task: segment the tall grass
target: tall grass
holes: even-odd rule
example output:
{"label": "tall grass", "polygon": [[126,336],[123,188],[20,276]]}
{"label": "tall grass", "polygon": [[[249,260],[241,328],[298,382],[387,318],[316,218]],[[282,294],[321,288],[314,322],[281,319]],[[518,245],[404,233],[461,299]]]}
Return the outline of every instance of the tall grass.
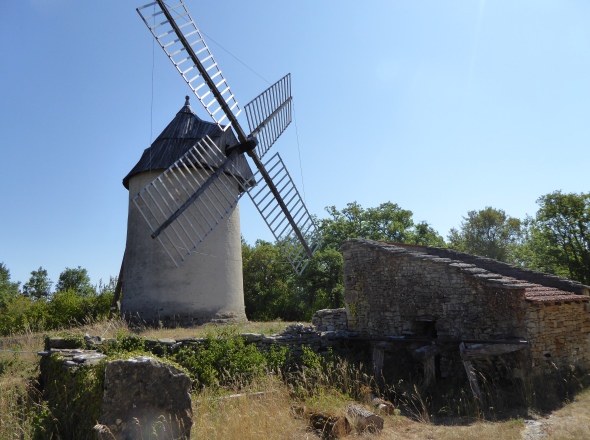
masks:
{"label": "tall grass", "polygon": [[306,438],[306,423],[293,417],[291,410],[292,401],[289,396],[289,389],[277,375],[270,375],[240,386],[241,395],[234,397],[221,397],[216,393],[211,393],[206,389],[195,396],[193,409],[194,417],[191,434],[192,438],[199,438],[215,440],[238,439],[244,440],[273,439],[281,440]]}
{"label": "tall grass", "polygon": [[41,414],[48,412],[47,405],[39,399],[40,394],[35,385],[38,372],[38,358],[35,353],[39,350],[42,339],[41,335],[36,335],[29,332],[15,337],[1,340],[0,349],[13,351],[13,352],[0,351],[0,439],[31,440]]}

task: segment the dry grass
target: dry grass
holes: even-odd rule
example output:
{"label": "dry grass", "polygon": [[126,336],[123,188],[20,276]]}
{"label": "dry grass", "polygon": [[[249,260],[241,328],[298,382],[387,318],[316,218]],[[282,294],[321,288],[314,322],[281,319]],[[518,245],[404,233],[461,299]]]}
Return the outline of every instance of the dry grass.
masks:
{"label": "dry grass", "polygon": [[380,436],[366,435],[362,437],[368,439],[384,438],[393,440],[420,439],[453,440],[464,440],[468,439],[487,440],[507,440],[520,439],[522,435],[522,430],[524,425],[522,421],[513,421],[498,423],[477,422],[467,426],[439,425],[434,425],[416,422],[402,417],[397,417],[393,420],[386,420],[386,427]]}
{"label": "dry grass", "polygon": [[31,438],[34,420],[33,414],[31,410],[33,403],[29,398],[35,391],[32,380],[36,376],[38,369],[38,357],[35,353],[43,346],[43,336],[30,333],[19,335],[15,338],[0,338],[0,350],[17,350],[21,353],[0,352],[0,439],[27,439]]}
{"label": "dry grass", "polygon": [[573,402],[554,412],[550,416],[545,418],[541,421],[543,429],[550,439],[561,440],[565,440],[590,439],[590,390],[586,390],[575,397]]}
{"label": "dry grass", "polygon": [[208,324],[192,328],[162,328],[162,329],[146,327],[146,328],[135,329],[135,333],[143,337],[156,339],[163,338],[169,338],[174,339],[206,337],[209,334],[214,333],[220,329],[230,327],[240,333],[260,333],[268,335],[279,333],[285,329],[288,325],[295,324],[293,322],[274,321],[276,322],[248,322],[225,325],[217,324]]}
{"label": "dry grass", "polygon": [[[293,417],[291,413],[291,403],[286,386],[276,377],[270,376],[251,385],[241,392],[242,396],[238,397],[221,397],[211,395],[205,391],[196,397],[193,407],[194,418],[191,436],[195,438],[218,439],[239,439],[243,440],[256,439],[297,439],[306,438],[306,423]],[[253,394],[262,392],[264,394]]]}

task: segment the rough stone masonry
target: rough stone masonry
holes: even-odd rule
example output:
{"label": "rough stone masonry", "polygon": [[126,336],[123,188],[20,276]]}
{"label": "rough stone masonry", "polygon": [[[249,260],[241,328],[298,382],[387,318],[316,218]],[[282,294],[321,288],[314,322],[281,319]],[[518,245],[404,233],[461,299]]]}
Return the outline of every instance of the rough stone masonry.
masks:
{"label": "rough stone masonry", "polygon": [[365,337],[418,337],[444,340],[478,340],[494,342],[500,340],[525,340],[534,373],[543,373],[548,369],[576,367],[590,371],[590,287],[573,281],[516,267],[490,259],[439,248],[387,243],[356,239],[347,241],[342,247],[344,262],[345,299],[349,330]]}

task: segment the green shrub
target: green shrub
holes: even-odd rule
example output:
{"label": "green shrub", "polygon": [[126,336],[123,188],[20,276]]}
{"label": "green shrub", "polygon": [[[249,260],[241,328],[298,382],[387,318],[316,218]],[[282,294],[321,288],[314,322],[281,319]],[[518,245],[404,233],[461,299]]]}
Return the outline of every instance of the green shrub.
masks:
{"label": "green shrub", "polygon": [[14,333],[29,331],[42,331],[46,328],[49,317],[49,313],[47,303],[43,300],[34,301],[30,298],[23,295],[19,295],[8,299],[0,310],[0,335],[5,336]]}
{"label": "green shrub", "polygon": [[145,351],[145,341],[142,337],[135,335],[125,335],[118,339],[116,346],[114,348],[118,351],[130,352],[139,351]]}
{"label": "green shrub", "polygon": [[285,372],[287,368],[290,363],[290,350],[285,346],[281,346],[277,344],[273,344],[268,351],[262,352],[266,362],[266,367],[269,372],[276,373],[280,373]]}
{"label": "green shrub", "polygon": [[[234,384],[247,383],[255,377],[263,375],[267,368],[267,359],[254,345],[245,343],[242,337],[231,331],[226,331],[217,337],[211,335],[200,345],[182,348],[171,358],[187,369],[197,387],[216,387]],[[276,349],[270,356],[275,365],[281,362],[281,355]]]}

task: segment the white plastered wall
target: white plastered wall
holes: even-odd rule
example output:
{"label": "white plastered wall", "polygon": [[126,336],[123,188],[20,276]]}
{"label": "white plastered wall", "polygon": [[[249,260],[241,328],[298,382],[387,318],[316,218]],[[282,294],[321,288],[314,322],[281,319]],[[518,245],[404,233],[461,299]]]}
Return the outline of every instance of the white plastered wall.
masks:
{"label": "white plastered wall", "polygon": [[131,201],[132,197],[159,175],[161,171],[150,171],[133,176],[129,182],[129,207],[127,241],[124,261],[121,311],[125,316],[148,321],[172,321],[183,324],[200,323],[218,319],[246,320],[243,291],[241,240],[238,206],[214,229],[180,267],[177,267],[158,241],[151,238],[151,232],[146,222],[139,211]]}

